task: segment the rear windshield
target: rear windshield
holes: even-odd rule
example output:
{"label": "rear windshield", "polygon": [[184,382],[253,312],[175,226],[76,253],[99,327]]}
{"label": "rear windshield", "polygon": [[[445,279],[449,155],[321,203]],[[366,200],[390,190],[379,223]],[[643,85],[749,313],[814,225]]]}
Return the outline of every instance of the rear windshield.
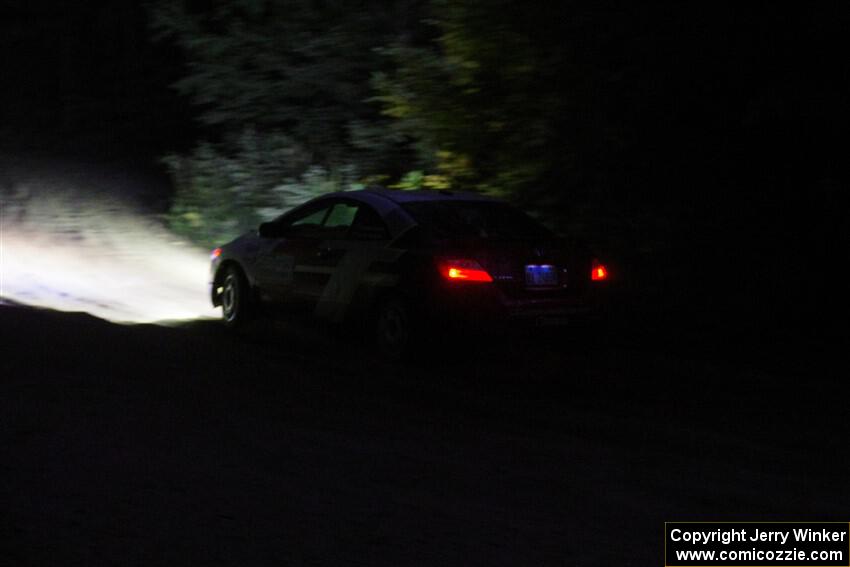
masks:
{"label": "rear windshield", "polygon": [[405,203],[403,206],[432,238],[449,240],[462,239],[525,240],[533,240],[551,237],[551,233],[543,226],[523,212],[507,204],[495,202],[463,201],[450,201],[424,201]]}

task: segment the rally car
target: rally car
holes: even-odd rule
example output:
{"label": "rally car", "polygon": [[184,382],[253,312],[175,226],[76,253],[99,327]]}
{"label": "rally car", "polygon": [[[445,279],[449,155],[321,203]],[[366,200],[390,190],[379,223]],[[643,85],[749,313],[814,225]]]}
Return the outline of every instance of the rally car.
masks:
{"label": "rally car", "polygon": [[270,314],[303,315],[343,324],[353,324],[373,335],[381,351],[396,357],[408,352],[427,331],[444,333],[472,327],[480,331],[502,327],[565,325],[597,318],[604,306],[604,289],[609,276],[608,268],[581,244],[557,236],[524,212],[503,202],[477,194],[443,191],[406,191],[372,188],[366,190],[333,193],[318,197],[212,251],[211,301],[222,308],[223,323],[232,328],[241,328],[258,316]]}

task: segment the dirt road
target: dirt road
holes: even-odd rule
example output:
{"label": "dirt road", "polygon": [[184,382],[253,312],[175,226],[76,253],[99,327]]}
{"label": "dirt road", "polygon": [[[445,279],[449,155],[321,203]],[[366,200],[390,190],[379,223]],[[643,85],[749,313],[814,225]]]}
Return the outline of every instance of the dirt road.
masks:
{"label": "dirt road", "polygon": [[109,167],[56,159],[13,158],[0,155],[0,296],[22,303],[67,311],[83,311],[111,321],[138,322],[194,319],[213,315],[207,296],[208,254],[169,234],[150,206],[156,200],[150,185],[118,166]]}
{"label": "dirt road", "polygon": [[393,366],[372,358],[356,343],[292,328],[273,328],[251,341],[235,340],[212,322],[175,328],[116,325],[84,315],[3,306],[0,310],[0,555],[16,565],[175,565],[544,565],[661,564],[664,520],[845,519],[848,506],[844,396],[837,376],[770,375],[751,367],[686,358],[629,344],[559,345],[526,341],[510,349],[481,346],[443,364]]}

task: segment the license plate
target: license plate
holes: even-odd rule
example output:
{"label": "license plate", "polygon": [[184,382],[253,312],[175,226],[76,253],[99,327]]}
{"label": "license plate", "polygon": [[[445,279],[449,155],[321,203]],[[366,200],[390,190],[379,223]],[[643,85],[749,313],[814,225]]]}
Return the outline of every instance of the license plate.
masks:
{"label": "license plate", "polygon": [[525,280],[527,286],[532,287],[554,286],[558,285],[558,274],[555,266],[546,264],[542,265],[527,265],[525,268]]}

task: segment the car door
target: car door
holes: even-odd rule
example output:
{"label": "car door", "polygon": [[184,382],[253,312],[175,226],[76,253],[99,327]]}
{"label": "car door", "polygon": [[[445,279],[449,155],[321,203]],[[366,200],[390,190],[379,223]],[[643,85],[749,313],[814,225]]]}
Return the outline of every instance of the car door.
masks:
{"label": "car door", "polygon": [[317,251],[322,238],[323,223],[333,204],[323,201],[295,211],[261,227],[260,247],[255,266],[255,277],[257,286],[264,300],[279,303],[302,304],[305,300],[303,296],[305,289],[309,288],[309,273],[302,268]]}
{"label": "car door", "polygon": [[[392,285],[397,278],[383,270],[376,274],[372,268],[396,260],[399,252],[389,250],[390,234],[379,214],[366,203],[348,203],[348,209],[335,208],[325,221],[329,231],[320,248],[326,253],[326,265],[330,276],[316,301],[315,316],[340,323],[348,314],[368,306],[376,287]],[[345,225],[345,232],[338,229]]]}
{"label": "car door", "polygon": [[348,251],[347,234],[358,211],[358,203],[344,199],[332,199],[330,203],[330,207],[314,240],[310,244],[300,247],[295,257],[295,292],[299,301],[311,306],[315,306],[324,293],[329,281],[334,277],[338,267]]}

